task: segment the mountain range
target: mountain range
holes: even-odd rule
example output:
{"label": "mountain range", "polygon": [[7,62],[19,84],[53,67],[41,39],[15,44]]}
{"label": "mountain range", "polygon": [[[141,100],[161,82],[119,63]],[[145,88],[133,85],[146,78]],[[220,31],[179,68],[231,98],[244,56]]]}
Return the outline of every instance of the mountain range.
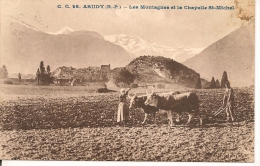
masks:
{"label": "mountain range", "polygon": [[6,65],[9,73],[28,73],[35,74],[39,65],[40,61],[44,61],[45,66],[50,65],[52,69],[62,66],[72,66],[78,68],[84,68],[90,66],[99,66],[103,64],[111,64],[112,67],[117,67],[124,66],[132,60],[133,55],[121,47],[105,40],[104,37],[97,33],[92,31],[75,31],[69,28],[66,28],[56,33],[46,33],[35,28],[13,17],[5,17],[2,22],[1,43],[2,44],[1,53],[2,63]]}
{"label": "mountain range", "polygon": [[[175,59],[177,61],[181,62],[193,56],[202,50],[201,48],[189,48],[185,47],[173,48],[159,45],[155,43],[151,44],[138,37],[123,35],[113,35],[104,37],[97,32],[89,31],[76,31],[68,27],[63,28],[57,32],[44,32],[16,18],[9,16],[4,16],[1,24],[2,32],[1,31],[2,41],[2,63],[6,64],[10,73],[16,73],[21,72],[34,74],[39,66],[40,61],[44,61],[45,66],[49,65],[53,68],[57,68],[60,66],[72,66],[78,68],[84,68],[90,66],[99,66],[103,64],[111,64],[112,68],[125,66],[127,64],[136,57],[143,55],[149,55],[162,56]],[[7,65],[12,64],[16,61],[16,65]]]}
{"label": "mountain range", "polygon": [[44,32],[14,17],[9,16],[1,18],[1,64],[6,64],[9,73],[27,73],[34,74],[39,67],[40,61],[44,61],[45,66],[50,65],[52,70],[62,66],[72,66],[76,68],[86,68],[90,66],[97,67],[110,64],[112,68],[125,66],[134,59],[142,55],[148,55],[161,56],[181,62],[188,67],[199,73],[201,78],[209,80],[213,77],[220,80],[223,72],[227,71],[229,80],[232,86],[246,86],[254,84],[254,44],[255,24],[254,19],[244,26],[232,32],[223,38],[213,43],[205,49],[199,48],[191,48],[185,47],[173,48],[153,43],[149,43],[139,37],[124,35],[117,35],[103,36],[96,32],[90,31],[76,31],[68,27],[63,28],[57,32]]}
{"label": "mountain range", "polygon": [[228,75],[228,78],[232,86],[236,86],[238,87],[254,85],[254,74],[255,40],[254,36],[255,32],[255,20],[253,19],[247,24],[232,32],[226,36],[210,45],[200,53],[189,59],[183,63],[183,64],[201,74],[201,77],[209,80],[213,77],[217,79],[221,80],[223,72],[226,71]]}
{"label": "mountain range", "polygon": [[123,34],[120,35],[114,35],[104,36],[104,39],[122,47],[129,52],[134,54],[136,58],[137,57],[144,55],[162,56],[173,59],[179,62],[183,62],[197,54],[203,50],[203,48],[191,48],[180,46],[182,47],[175,48],[159,45],[156,43],[152,43],[152,44],[147,42],[141,38],[136,36],[131,36]]}

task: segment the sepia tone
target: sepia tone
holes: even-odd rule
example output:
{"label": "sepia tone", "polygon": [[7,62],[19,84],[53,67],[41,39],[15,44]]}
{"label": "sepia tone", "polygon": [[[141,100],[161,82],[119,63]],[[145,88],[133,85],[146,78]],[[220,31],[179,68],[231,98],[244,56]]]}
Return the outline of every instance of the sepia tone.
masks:
{"label": "sepia tone", "polygon": [[76,1],[62,0],[53,1],[49,0],[1,0],[1,31],[0,86],[0,160],[47,160],[122,161],[223,162],[254,162],[255,146],[254,138],[255,96],[254,90],[255,36],[255,2],[251,0],[243,0],[213,1],[209,0],[161,1],[136,0],[132,1],[111,0],[107,1],[81,0]]}

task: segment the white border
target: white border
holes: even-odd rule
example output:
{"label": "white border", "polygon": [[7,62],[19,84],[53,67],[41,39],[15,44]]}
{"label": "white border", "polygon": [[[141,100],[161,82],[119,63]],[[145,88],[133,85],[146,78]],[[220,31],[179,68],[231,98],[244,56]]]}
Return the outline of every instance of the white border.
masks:
{"label": "white border", "polygon": [[169,165],[180,166],[191,165],[196,166],[200,165],[201,166],[207,166],[208,164],[213,165],[217,165],[221,164],[221,166],[225,166],[226,165],[230,166],[234,165],[238,166],[243,165],[251,165],[255,166],[255,165],[259,166],[260,164],[260,157],[256,157],[260,155],[260,145],[259,140],[260,128],[260,114],[259,110],[260,106],[260,99],[259,101],[260,95],[260,76],[259,78],[260,70],[260,57],[260,31],[259,33],[260,25],[260,0],[255,0],[256,13],[255,14],[256,18],[255,19],[256,23],[255,30],[256,30],[255,45],[256,50],[255,55],[255,162],[253,163],[225,163],[211,162],[213,163],[205,162],[197,162],[193,163],[183,162],[101,162],[79,161],[21,161],[3,160],[2,163],[3,166],[36,166],[34,165],[41,166],[55,166],[59,165],[66,166],[71,166],[75,165],[79,166],[92,165],[101,165],[101,164],[117,166],[122,166],[122,164],[126,166],[132,165],[139,166],[147,165],[152,166],[157,166],[162,164],[165,166]]}

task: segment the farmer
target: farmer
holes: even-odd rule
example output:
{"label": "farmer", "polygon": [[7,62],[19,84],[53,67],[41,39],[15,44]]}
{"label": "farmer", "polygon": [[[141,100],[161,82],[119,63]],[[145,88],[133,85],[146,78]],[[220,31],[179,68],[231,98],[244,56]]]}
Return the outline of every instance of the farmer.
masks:
{"label": "farmer", "polygon": [[36,73],[36,78],[39,85],[40,75],[40,74],[39,67]]}
{"label": "farmer", "polygon": [[21,85],[21,74],[19,72],[18,77],[19,82]]}
{"label": "farmer", "polygon": [[223,106],[226,107],[226,113],[227,119],[225,120],[229,121],[231,119],[229,119],[230,117],[233,122],[234,120],[234,115],[233,111],[234,101],[234,94],[233,90],[230,86],[230,82],[229,84],[228,80],[225,84],[226,89],[225,89],[224,93],[223,102]]}
{"label": "farmer", "polygon": [[117,123],[123,122],[124,123],[129,120],[129,106],[128,108],[126,99],[128,92],[131,88],[130,87],[127,91],[124,89],[122,89],[120,90],[119,103],[117,117]]}

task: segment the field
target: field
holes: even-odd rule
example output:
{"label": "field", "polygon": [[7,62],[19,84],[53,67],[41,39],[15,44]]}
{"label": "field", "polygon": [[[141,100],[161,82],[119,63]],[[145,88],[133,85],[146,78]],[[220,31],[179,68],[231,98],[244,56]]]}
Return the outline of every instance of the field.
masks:
{"label": "field", "polygon": [[43,160],[103,160],[144,161],[215,161],[238,162],[254,162],[254,88],[248,88],[234,89],[235,93],[235,115],[236,121],[232,123],[228,123],[224,121],[225,117],[224,113],[220,114],[215,120],[209,120],[210,115],[216,111],[221,105],[223,90],[194,90],[199,95],[200,103],[200,109],[203,115],[204,125],[200,128],[198,119],[193,119],[190,126],[183,125],[187,120],[187,114],[181,114],[181,123],[172,128],[168,128],[166,115],[157,115],[157,122],[155,125],[149,116],[148,123],[143,126],[139,123],[143,120],[144,114],[139,110],[131,110],[132,122],[124,126],[115,126],[118,100],[118,92],[104,93],[89,93],[88,88],[84,87],[56,87],[8,86],[1,86],[1,97],[2,95],[0,110],[1,117],[0,128],[0,159]]}

